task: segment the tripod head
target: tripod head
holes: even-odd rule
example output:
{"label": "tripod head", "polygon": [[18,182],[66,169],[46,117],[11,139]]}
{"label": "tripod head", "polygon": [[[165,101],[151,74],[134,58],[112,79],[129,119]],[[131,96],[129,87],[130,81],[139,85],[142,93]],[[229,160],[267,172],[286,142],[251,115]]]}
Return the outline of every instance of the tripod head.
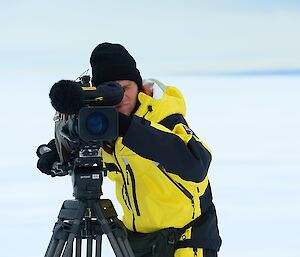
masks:
{"label": "tripod head", "polygon": [[84,144],[82,143],[80,148],[77,153],[77,157],[70,159],[68,163],[65,165],[59,162],[55,162],[52,166],[51,175],[52,177],[57,176],[62,176],[69,175],[72,177],[73,191],[73,196],[78,200],[98,200],[101,196],[103,194],[102,189],[103,177],[107,175],[107,171],[103,164],[103,161],[101,155],[100,145],[94,142],[89,142]]}
{"label": "tripod head", "polygon": [[98,145],[94,145],[88,144],[82,148],[79,152],[79,156],[74,161],[74,166],[71,173],[73,186],[73,196],[77,199],[82,200],[86,200],[99,199],[102,194],[103,194],[102,189],[103,177],[106,176],[106,171],[103,166],[103,162],[100,153]]}

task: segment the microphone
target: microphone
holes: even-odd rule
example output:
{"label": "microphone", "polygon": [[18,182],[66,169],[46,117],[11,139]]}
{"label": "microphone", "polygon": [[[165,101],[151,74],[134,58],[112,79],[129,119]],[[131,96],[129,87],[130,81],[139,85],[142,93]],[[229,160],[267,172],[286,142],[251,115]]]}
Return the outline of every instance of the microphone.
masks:
{"label": "microphone", "polygon": [[61,80],[59,81],[53,85],[50,91],[49,96],[51,100],[51,103],[55,110],[61,113],[68,114],[74,114],[78,113],[81,108],[85,106],[84,99],[84,92],[81,86],[81,83],[70,80]]}
{"label": "microphone", "polygon": [[114,106],[118,104],[123,100],[124,90],[120,84],[116,82],[108,82],[98,85],[97,88],[93,87],[82,87],[82,83],[69,80],[61,80],[54,84],[51,89],[49,95],[51,103],[55,110],[61,113],[68,114],[77,114],[81,108],[88,105],[97,106]]}

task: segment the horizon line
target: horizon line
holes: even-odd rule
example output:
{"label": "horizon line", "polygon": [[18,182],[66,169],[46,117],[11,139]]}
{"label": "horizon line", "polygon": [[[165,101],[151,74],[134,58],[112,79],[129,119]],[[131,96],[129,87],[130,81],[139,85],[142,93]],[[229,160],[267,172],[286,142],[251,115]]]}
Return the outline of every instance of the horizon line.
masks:
{"label": "horizon line", "polygon": [[167,74],[173,75],[184,76],[188,75],[189,76],[300,76],[300,68],[298,69],[264,69],[258,70],[260,69],[242,70],[221,71],[193,71],[173,72]]}

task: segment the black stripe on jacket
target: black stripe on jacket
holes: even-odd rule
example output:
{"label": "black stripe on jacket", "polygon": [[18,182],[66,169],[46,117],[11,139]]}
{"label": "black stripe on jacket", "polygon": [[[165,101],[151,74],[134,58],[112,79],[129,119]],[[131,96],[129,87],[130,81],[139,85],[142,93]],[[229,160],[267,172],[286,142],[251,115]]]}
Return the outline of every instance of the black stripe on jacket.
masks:
{"label": "black stripe on jacket", "polygon": [[[190,181],[199,182],[205,178],[211,161],[211,156],[209,152],[201,143],[196,141],[194,137],[189,141],[187,145],[185,143],[180,137],[174,134],[162,131],[151,126],[149,121],[134,115],[131,123],[123,139],[123,144],[142,157],[158,162],[163,165],[167,171],[179,175],[182,179]],[[172,130],[176,124],[180,123],[187,124],[183,117],[181,114],[176,114],[168,117],[161,121],[160,124]]]}

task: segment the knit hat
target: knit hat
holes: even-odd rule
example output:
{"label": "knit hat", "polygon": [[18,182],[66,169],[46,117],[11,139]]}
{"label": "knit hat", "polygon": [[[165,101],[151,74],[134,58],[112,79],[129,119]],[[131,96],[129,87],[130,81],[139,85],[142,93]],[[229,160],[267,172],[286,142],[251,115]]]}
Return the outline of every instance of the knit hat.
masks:
{"label": "knit hat", "polygon": [[90,58],[90,62],[92,69],[92,85],[96,86],[104,82],[120,80],[130,80],[135,82],[138,86],[139,91],[143,90],[142,89],[142,79],[139,71],[136,67],[136,63],[133,57],[129,53],[123,46],[119,44],[105,43],[101,43],[94,49],[92,53]]}

